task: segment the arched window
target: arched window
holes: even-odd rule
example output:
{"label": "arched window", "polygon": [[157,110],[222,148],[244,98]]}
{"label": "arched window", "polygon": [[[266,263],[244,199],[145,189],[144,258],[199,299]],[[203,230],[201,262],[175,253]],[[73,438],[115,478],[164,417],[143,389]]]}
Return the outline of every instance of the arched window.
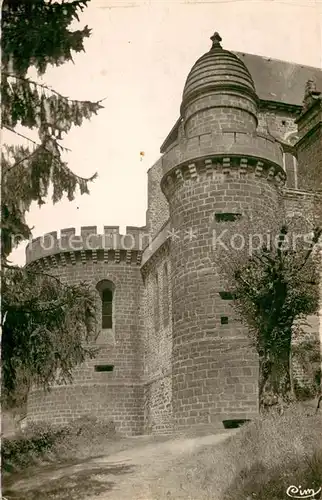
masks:
{"label": "arched window", "polygon": [[115,286],[111,281],[107,280],[102,280],[104,281],[99,282],[96,287],[100,295],[101,303],[101,325],[102,329],[113,329],[113,299]]}
{"label": "arched window", "polygon": [[168,267],[167,263],[164,264],[163,273],[163,321],[165,327],[169,324],[169,288]]}
{"label": "arched window", "polygon": [[155,331],[159,331],[160,321],[160,317],[159,298],[159,282],[158,275],[156,272],[154,280],[154,319]]}

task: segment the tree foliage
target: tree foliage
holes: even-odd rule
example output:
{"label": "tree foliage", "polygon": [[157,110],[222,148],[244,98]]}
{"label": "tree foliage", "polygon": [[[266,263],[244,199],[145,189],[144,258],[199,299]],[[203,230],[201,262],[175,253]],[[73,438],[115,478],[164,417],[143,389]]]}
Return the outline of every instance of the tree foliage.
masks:
{"label": "tree foliage", "polygon": [[217,257],[221,263],[221,270],[234,298],[233,306],[246,326],[251,340],[259,356],[260,369],[259,384],[259,396],[260,408],[264,410],[276,405],[280,407],[294,399],[290,369],[291,345],[295,332],[302,332],[307,316],[318,313],[319,297],[319,281],[320,263],[319,240],[322,234],[322,229],[318,227],[308,228],[306,220],[296,217],[290,220],[281,212],[270,221],[269,217],[251,216],[247,215],[226,227],[226,242],[228,247],[234,234],[241,234],[244,238],[245,244],[243,248],[229,248],[229,252],[221,246],[217,251]]}
{"label": "tree foliage", "polygon": [[10,267],[4,269],[2,308],[6,315],[3,327],[3,342],[2,346],[4,395],[6,402],[10,407],[23,401],[31,384],[41,385],[45,389],[54,381],[66,382],[71,380],[72,368],[85,360],[86,357],[95,355],[95,349],[88,347],[83,343],[91,340],[91,336],[95,329],[95,306],[91,288],[85,283],[73,286],[63,284],[58,278],[42,273],[38,273],[33,269],[25,269]]}
{"label": "tree foliage", "polygon": [[[32,234],[25,220],[25,214],[29,209],[32,201],[42,205],[47,197],[49,186],[53,187],[52,199],[55,204],[66,194],[69,200],[73,200],[77,187],[82,193],[88,193],[88,185],[96,176],[86,179],[74,174],[62,159],[62,154],[66,148],[60,142],[65,134],[74,126],[80,126],[84,119],[90,119],[101,107],[100,102],[81,101],[73,100],[28,77],[28,70],[32,67],[36,68],[39,76],[43,75],[49,65],[58,66],[72,60],[72,53],[84,50],[83,40],[91,34],[87,26],[83,29],[72,31],[67,28],[71,22],[78,19],[78,11],[82,11],[87,4],[88,0],[58,3],[41,0],[5,0],[3,4],[2,21],[2,75],[1,88],[2,126],[6,131],[17,134],[28,141],[28,145],[9,146],[4,148],[2,154],[2,256],[7,257],[12,249],[12,234],[17,244]],[[24,129],[37,130],[39,140],[35,141],[30,139]]]}
{"label": "tree foliage", "polygon": [[[86,179],[72,172],[62,157],[65,149],[61,141],[73,126],[81,126],[84,119],[88,120],[102,107],[100,102],[77,101],[62,95],[38,79],[46,73],[47,66],[57,66],[73,61],[73,53],[84,51],[84,40],[90,36],[90,28],[70,29],[71,24],[79,20],[78,16],[88,4],[89,0],[62,1],[58,2],[42,0],[4,0],[2,5],[1,38],[2,57],[1,64],[1,97],[2,127],[7,136],[21,139],[18,145],[11,141],[2,148],[1,234],[2,256],[2,360],[4,393],[10,404],[14,404],[19,394],[35,382],[47,387],[59,371],[63,379],[70,377],[73,366],[82,361],[89,351],[82,345],[92,330],[90,319],[94,313],[94,297],[89,287],[84,284],[71,287],[63,284],[55,277],[11,266],[8,257],[15,246],[31,236],[32,229],[26,223],[26,214],[33,203],[44,204],[51,188],[53,204],[59,201],[65,196],[71,201],[78,189],[82,195],[89,192],[89,182],[93,181],[97,174]],[[37,77],[30,78],[30,68],[36,71]],[[30,131],[38,134],[38,139],[30,136]]]}

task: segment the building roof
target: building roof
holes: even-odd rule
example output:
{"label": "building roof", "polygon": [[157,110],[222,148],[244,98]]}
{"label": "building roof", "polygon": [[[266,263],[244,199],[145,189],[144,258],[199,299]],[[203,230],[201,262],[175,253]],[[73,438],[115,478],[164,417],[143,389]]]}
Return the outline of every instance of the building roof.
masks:
{"label": "building roof", "polygon": [[232,87],[257,99],[253,79],[243,60],[233,53],[222,48],[220,35],[216,32],[211,38],[213,43],[211,49],[200,57],[193,66],[189,73],[184,87],[182,104],[181,109],[181,114],[184,114],[183,108],[196,96],[218,89],[224,91]]}
{"label": "building roof", "polygon": [[[291,106],[302,107],[307,80],[313,80],[316,84],[317,91],[322,91],[322,69],[290,62],[279,60],[257,55],[244,53],[233,51],[244,63],[249,71],[254,82],[257,95],[261,101],[267,101],[284,104]],[[161,153],[163,153],[176,137],[181,118],[180,117],[161,146]]]}
{"label": "building roof", "polygon": [[251,54],[246,54],[238,52],[234,52],[246,65],[253,78],[257,94],[261,100],[279,102],[291,105],[302,106],[306,84],[309,79],[315,81],[317,89],[322,91],[322,69],[312,67]]}

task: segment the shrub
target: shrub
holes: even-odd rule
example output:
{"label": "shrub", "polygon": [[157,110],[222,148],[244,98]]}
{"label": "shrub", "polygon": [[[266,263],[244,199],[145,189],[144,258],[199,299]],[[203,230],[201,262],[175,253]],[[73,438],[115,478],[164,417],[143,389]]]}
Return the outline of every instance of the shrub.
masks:
{"label": "shrub", "polygon": [[[237,451],[235,465],[236,471],[235,476],[223,494],[223,500],[238,500],[242,498],[255,500],[279,500],[286,497],[287,488],[294,485],[303,489],[313,488],[316,492],[320,487],[322,475],[322,422],[320,416],[310,415],[294,406],[287,414],[281,417],[270,417],[252,424],[247,428],[241,438]],[[244,460],[241,452],[244,448]]]}
{"label": "shrub", "polygon": [[3,471],[8,473],[20,470],[39,461],[57,460],[72,457],[74,458],[79,452],[87,454],[95,451],[95,446],[115,436],[115,430],[113,422],[100,420],[94,417],[85,416],[75,420],[65,426],[52,426],[46,422],[34,424],[29,424],[26,429],[21,431],[13,437],[3,438],[1,450]]}

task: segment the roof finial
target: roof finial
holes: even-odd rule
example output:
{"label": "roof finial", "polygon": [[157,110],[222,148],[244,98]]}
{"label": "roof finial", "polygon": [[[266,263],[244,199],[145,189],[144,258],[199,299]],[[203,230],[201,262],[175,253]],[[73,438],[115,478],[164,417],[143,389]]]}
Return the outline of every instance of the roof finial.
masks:
{"label": "roof finial", "polygon": [[222,48],[220,43],[222,40],[222,39],[218,32],[215,32],[213,36],[209,39],[211,39],[213,43],[212,45],[212,49],[217,48]]}

